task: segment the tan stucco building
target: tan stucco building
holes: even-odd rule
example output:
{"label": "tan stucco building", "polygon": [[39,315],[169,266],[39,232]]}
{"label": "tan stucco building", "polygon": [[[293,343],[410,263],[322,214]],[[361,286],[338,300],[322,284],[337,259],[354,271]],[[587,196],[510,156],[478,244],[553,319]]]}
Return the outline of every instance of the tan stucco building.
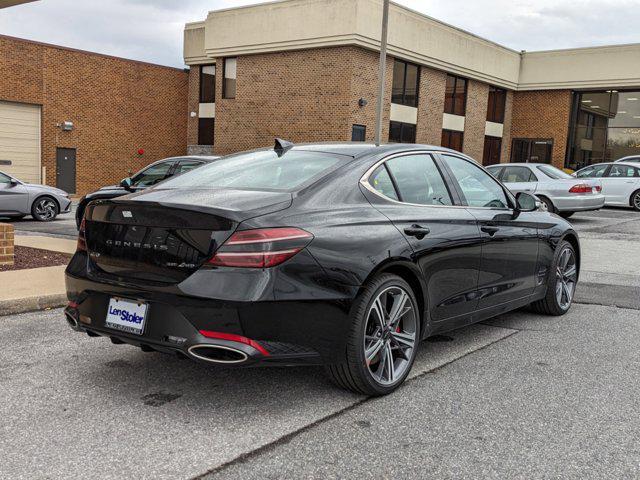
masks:
{"label": "tan stucco building", "polygon": [[[401,6],[392,3],[390,15],[388,62],[384,106],[384,137],[396,141],[442,144],[464,151],[486,164],[510,161],[541,161],[574,168],[587,164],[640,152],[640,44],[538,52],[517,52]],[[185,25],[184,61],[190,66],[188,143],[191,151],[213,151],[220,154],[270,144],[276,135],[296,142],[334,140],[372,140],[374,134],[377,72],[379,59],[382,0],[286,0],[275,2],[210,12],[205,20]]]}

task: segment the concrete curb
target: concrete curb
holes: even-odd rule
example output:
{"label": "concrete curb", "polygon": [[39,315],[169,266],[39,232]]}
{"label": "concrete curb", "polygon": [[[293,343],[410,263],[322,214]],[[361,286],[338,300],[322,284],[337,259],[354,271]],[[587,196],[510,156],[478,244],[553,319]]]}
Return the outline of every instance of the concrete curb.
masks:
{"label": "concrete curb", "polygon": [[29,312],[64,307],[68,302],[66,294],[55,294],[51,295],[27,297],[18,299],[0,300],[0,316],[12,315]]}

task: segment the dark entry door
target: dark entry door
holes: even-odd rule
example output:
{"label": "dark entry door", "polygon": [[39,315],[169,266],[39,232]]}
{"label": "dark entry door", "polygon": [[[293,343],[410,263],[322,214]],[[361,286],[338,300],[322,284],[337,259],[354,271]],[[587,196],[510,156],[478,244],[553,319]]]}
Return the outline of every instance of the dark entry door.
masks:
{"label": "dark entry door", "polygon": [[516,163],[545,163],[550,164],[552,159],[553,139],[526,139],[518,138],[513,140],[513,145],[511,158],[511,162]]}
{"label": "dark entry door", "polygon": [[57,148],[56,163],[56,186],[70,194],[76,193],[76,150],[67,148]]}

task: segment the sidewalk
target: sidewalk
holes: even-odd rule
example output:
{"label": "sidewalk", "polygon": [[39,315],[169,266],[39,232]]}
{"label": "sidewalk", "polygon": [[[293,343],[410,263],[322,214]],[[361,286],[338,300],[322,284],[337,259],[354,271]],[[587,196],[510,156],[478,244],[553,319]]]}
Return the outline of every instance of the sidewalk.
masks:
{"label": "sidewalk", "polygon": [[[65,265],[0,272],[0,316],[50,308],[55,308],[66,305],[67,301],[64,278]],[[73,254],[76,249],[76,241],[42,236],[29,236],[15,235],[15,245]]]}

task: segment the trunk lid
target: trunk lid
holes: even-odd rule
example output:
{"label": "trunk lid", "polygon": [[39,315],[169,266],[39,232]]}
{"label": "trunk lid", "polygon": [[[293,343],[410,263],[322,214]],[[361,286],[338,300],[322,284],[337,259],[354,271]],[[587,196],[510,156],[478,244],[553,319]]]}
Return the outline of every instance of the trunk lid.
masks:
{"label": "trunk lid", "polygon": [[249,191],[239,190],[171,190],[153,189],[116,199],[95,201],[90,204],[85,215],[85,234],[90,263],[90,273],[118,281],[136,280],[151,283],[169,284],[181,282],[204,264],[237,228],[238,224],[247,219],[288,208],[293,200],[291,194],[284,192]]}

